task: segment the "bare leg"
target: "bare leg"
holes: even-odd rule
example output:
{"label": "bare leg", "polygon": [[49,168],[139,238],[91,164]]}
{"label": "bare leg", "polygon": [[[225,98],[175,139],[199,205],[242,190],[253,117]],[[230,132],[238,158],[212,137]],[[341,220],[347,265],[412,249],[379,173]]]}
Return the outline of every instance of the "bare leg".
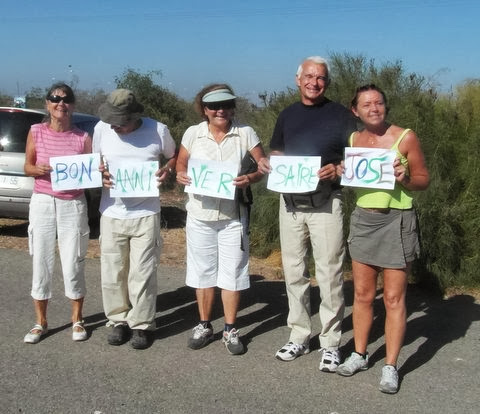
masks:
{"label": "bare leg", "polygon": [[373,304],[376,294],[376,283],[379,270],[375,267],[354,261],[352,261],[352,269],[354,285],[353,323],[355,351],[364,355],[367,350],[369,335],[373,321]]}
{"label": "bare leg", "polygon": [[213,288],[208,288],[196,289],[196,294],[199,312],[200,320],[205,321],[211,321],[211,316],[214,300],[215,288],[211,287]]}
{"label": "bare leg", "polygon": [[[83,319],[82,313],[84,298],[79,298],[81,299],[73,299],[71,300],[72,308],[72,323],[73,323],[84,320]],[[79,327],[75,327],[75,331],[84,331]]]}
{"label": "bare leg", "polygon": [[[47,313],[48,299],[44,300],[39,300],[33,299],[36,317],[36,323],[40,325],[45,328],[48,326],[47,319]],[[34,333],[40,333],[35,330]]]}
{"label": "bare leg", "polygon": [[222,293],[221,291],[223,305],[225,322],[227,324],[233,324],[235,323],[241,295],[241,291],[233,291],[222,289]]}
{"label": "bare leg", "polygon": [[396,366],[398,357],[404,338],[406,327],[406,303],[405,303],[407,283],[407,269],[384,269],[384,301],[386,312],[385,330],[386,352],[386,359],[385,363],[391,365]]}

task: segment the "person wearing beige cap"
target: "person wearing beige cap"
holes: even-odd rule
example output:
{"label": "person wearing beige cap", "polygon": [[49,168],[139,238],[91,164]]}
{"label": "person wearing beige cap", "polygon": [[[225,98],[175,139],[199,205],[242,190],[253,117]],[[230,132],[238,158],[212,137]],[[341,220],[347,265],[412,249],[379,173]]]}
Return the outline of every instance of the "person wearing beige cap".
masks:
{"label": "person wearing beige cap", "polygon": [[110,197],[110,190],[115,184],[114,171],[109,171],[109,165],[120,165],[133,162],[160,161],[161,154],[168,160],[166,165],[156,171],[159,183],[165,180],[175,165],[175,144],[166,125],[147,117],[142,117],[143,105],[138,102],[132,91],[125,89],[117,89],[111,93],[99,109],[100,120],[95,128],[93,138],[93,149],[102,155],[103,186],[100,207],[101,214],[100,231],[102,293],[104,310],[111,330],[107,340],[110,345],[120,345],[130,340],[131,346],[136,349],[148,348],[152,343],[155,324],[157,285],[157,271],[162,243],[160,232],[160,197]]}
{"label": "person wearing beige cap", "polygon": [[228,352],[233,355],[243,354],[244,348],[235,325],[241,291],[249,287],[248,211],[240,190],[246,189],[249,184],[260,180],[263,175],[254,168],[242,170],[242,160],[250,153],[257,163],[265,155],[258,137],[252,128],[233,121],[236,96],[227,84],[213,84],[202,89],[197,95],[195,101],[195,109],[204,120],[200,124],[189,127],[182,138],[177,164],[177,182],[186,186],[192,184],[192,177],[187,175],[189,159],[224,161],[238,165],[239,174],[233,181],[237,196],[232,200],[189,193],[189,199],[186,205],[187,213],[186,233],[187,237],[187,269],[186,284],[196,289],[196,294],[200,320],[193,330],[187,346],[193,349],[199,349],[209,344],[214,338],[213,328],[211,324],[213,303],[216,287],[221,289],[225,323],[222,340]]}

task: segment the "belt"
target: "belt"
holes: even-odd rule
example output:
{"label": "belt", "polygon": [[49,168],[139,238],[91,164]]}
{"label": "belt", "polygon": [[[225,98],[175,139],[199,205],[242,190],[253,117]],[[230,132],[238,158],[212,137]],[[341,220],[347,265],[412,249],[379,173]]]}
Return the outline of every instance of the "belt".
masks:
{"label": "belt", "polygon": [[385,214],[390,212],[390,208],[363,208],[363,210],[370,212],[383,213]]}

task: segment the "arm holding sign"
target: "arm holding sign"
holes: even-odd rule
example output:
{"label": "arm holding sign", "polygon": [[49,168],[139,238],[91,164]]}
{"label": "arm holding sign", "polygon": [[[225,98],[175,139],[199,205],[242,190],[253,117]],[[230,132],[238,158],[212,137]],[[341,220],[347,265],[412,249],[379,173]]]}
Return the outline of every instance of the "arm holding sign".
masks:
{"label": "arm holding sign", "polygon": [[159,186],[164,183],[173,172],[174,172],[176,163],[176,154],[175,156],[169,159],[168,160],[165,165],[157,170],[155,174],[157,178],[158,187]]}
{"label": "arm holding sign", "polygon": [[43,163],[36,164],[36,154],[35,145],[31,131],[29,131],[27,138],[24,170],[27,176],[37,177],[45,175],[50,173],[52,169],[49,164],[41,164]]}
{"label": "arm holding sign", "polygon": [[187,186],[191,184],[191,178],[187,176],[188,163],[189,155],[187,149],[181,144],[176,163],[176,169],[177,173],[176,178],[178,183],[182,185]]}
{"label": "arm holding sign", "polygon": [[102,174],[102,182],[103,186],[107,188],[111,188],[113,187],[112,176],[109,171],[108,168],[108,164],[106,158],[103,156],[101,156],[101,162],[99,168],[99,170]]}
{"label": "arm holding sign", "polygon": [[332,163],[325,165],[318,170],[317,175],[318,176],[320,180],[324,181],[328,180],[331,181],[335,181],[338,179],[337,174],[337,167]]}
{"label": "arm holding sign", "polygon": [[394,174],[398,183],[408,190],[415,191],[425,190],[429,184],[429,176],[424,157],[419,141],[416,135],[413,131],[409,131],[405,136],[399,146],[399,151],[408,159],[408,172],[404,165],[402,165],[399,158],[396,159],[394,163]]}

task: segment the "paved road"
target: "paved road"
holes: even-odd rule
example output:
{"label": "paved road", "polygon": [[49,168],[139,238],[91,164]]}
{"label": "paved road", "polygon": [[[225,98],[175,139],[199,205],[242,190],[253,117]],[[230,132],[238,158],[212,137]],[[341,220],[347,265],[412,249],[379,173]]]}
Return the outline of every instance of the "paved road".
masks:
{"label": "paved road", "polygon": [[[243,356],[230,356],[218,340],[202,350],[192,351],[185,346],[187,338],[196,318],[196,307],[192,290],[183,286],[184,270],[162,267],[158,273],[157,325],[156,340],[151,348],[141,351],[131,349],[128,344],[116,348],[106,344],[107,330],[101,304],[98,259],[87,260],[88,294],[85,307],[86,322],[91,335],[88,341],[76,344],[71,341],[68,302],[64,297],[59,268],[55,284],[55,295],[49,306],[50,335],[36,345],[23,344],[23,337],[34,321],[30,296],[30,258],[25,252],[0,248],[1,277],[0,412],[5,413],[257,413],[479,413],[480,353],[480,304],[467,295],[461,295],[446,301],[429,297],[413,288],[409,294],[409,315],[407,339],[400,358],[400,373],[403,379],[399,393],[393,396],[380,393],[377,389],[384,354],[381,318],[377,319],[369,349],[373,367],[348,379],[318,371],[318,352],[313,352],[289,363],[277,361],[272,355],[287,340],[289,332],[285,325],[287,311],[284,284],[252,276],[252,287],[243,297],[238,323],[248,350]],[[347,307],[343,351],[352,350],[351,287],[350,282],[346,286]],[[222,328],[221,309],[217,307],[214,327],[219,333]],[[314,301],[313,310],[318,312],[318,301]],[[312,346],[318,349],[318,341],[312,340]],[[318,332],[318,314],[314,320]]]}

